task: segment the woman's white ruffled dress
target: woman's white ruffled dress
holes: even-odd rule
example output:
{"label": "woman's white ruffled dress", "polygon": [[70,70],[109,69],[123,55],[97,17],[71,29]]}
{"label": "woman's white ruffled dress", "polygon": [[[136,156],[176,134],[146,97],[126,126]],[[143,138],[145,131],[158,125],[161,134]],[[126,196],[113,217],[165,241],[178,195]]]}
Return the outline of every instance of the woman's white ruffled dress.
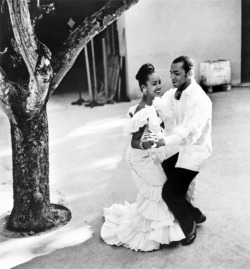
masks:
{"label": "woman's white ruffled dress", "polygon": [[[168,244],[172,241],[179,241],[185,237],[178,223],[162,198],[162,187],[166,180],[166,177],[162,168],[161,163],[166,158],[165,147],[147,150],[134,149],[129,145],[126,156],[126,158],[131,168],[133,178],[139,190],[135,203],[131,204],[127,202],[123,204],[115,204],[108,208],[104,208],[104,213],[105,221],[101,230],[101,237],[107,244],[126,247],[136,251],[150,251],[159,249],[160,244]],[[137,105],[130,108],[128,115],[133,116],[125,127],[125,132],[133,133],[139,130],[139,128],[146,125],[144,133],[153,132],[162,135],[163,131],[160,125],[161,121],[158,116],[153,106],[147,106],[135,114]]]}

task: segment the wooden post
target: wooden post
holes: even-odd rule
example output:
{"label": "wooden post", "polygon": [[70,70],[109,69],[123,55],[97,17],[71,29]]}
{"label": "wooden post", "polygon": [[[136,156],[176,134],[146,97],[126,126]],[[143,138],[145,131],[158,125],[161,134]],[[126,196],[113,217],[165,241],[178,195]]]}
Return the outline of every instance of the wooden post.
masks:
{"label": "wooden post", "polygon": [[96,72],[95,57],[94,46],[94,42],[92,38],[91,42],[91,46],[92,62],[93,69],[94,85],[94,90],[92,87],[93,93],[93,100],[97,99],[96,98],[97,90],[97,85]]}
{"label": "wooden post", "polygon": [[104,84],[105,96],[107,100],[108,98],[108,81],[107,76],[108,78],[107,71],[107,62],[106,47],[105,40],[106,39],[102,38],[102,43],[103,59],[104,75]]}
{"label": "wooden post", "polygon": [[86,68],[87,76],[88,88],[90,99],[91,102],[93,99],[92,89],[91,82],[90,71],[89,62],[88,53],[87,44],[84,49],[85,55]]}
{"label": "wooden post", "polygon": [[123,60],[125,53],[125,29],[123,28],[121,44],[120,49],[119,66],[119,70],[118,87],[118,92],[117,97],[119,102],[121,99],[121,79],[123,64]]}
{"label": "wooden post", "polygon": [[96,75],[95,62],[94,51],[93,40],[91,40],[92,58],[93,64],[94,82],[94,90],[93,87],[91,85],[91,80],[88,56],[87,47],[86,45],[85,48],[85,52],[86,66],[88,81],[89,91],[90,99],[90,103],[87,104],[84,106],[93,108],[95,106],[101,106],[105,104],[99,103],[95,100],[96,96],[95,97],[96,93],[97,84],[96,81]]}

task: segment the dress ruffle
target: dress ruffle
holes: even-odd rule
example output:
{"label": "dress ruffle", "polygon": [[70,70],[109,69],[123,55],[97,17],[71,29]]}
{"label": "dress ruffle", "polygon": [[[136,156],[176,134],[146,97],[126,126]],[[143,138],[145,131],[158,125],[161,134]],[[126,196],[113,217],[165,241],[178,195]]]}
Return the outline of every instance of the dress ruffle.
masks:
{"label": "dress ruffle", "polygon": [[104,213],[105,221],[101,230],[101,236],[107,244],[126,247],[136,251],[151,251],[159,249],[160,244],[168,244],[172,241],[180,241],[185,237],[178,223],[169,209],[161,197],[162,185],[154,186],[144,181],[138,175],[136,178],[136,183],[139,189],[139,192],[137,196],[136,203],[130,204],[126,202],[123,204],[115,204],[108,208],[104,208]]}
{"label": "dress ruffle", "polygon": [[152,132],[158,134],[159,134],[163,133],[163,129],[160,125],[162,121],[161,120],[157,115],[157,114],[153,106],[147,106],[136,113],[135,112],[138,105],[136,105],[129,108],[127,115],[129,119],[128,119],[127,123],[124,127],[124,133],[125,135],[134,133],[138,131],[142,127],[146,125],[148,125],[148,129]]}
{"label": "dress ruffle", "polygon": [[[160,220],[152,220],[152,207],[149,209],[138,210],[137,203],[131,204],[125,202],[125,204],[115,204],[104,210],[105,223],[103,225],[101,231],[101,236],[107,244],[126,247],[136,251],[151,251],[160,249],[160,244],[168,244],[172,241],[179,241],[185,237],[178,223],[174,219],[171,213],[167,208],[158,210],[156,215]],[[149,212],[150,219],[147,218]],[[165,215],[161,214],[165,211]]]}

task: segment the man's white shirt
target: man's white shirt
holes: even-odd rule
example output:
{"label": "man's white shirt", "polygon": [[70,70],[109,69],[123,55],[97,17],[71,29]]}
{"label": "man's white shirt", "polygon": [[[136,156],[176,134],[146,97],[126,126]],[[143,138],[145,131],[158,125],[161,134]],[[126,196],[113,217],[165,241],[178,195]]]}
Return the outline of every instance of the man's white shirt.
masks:
{"label": "man's white shirt", "polygon": [[176,167],[184,168],[195,171],[199,171],[204,166],[211,155],[212,152],[211,137],[212,104],[210,99],[193,78],[191,83],[182,93],[180,100],[176,100],[174,96],[177,89],[176,88],[168,90],[161,98],[155,98],[154,105],[165,126],[165,136],[164,138],[166,150],[171,155],[179,151],[179,155]]}

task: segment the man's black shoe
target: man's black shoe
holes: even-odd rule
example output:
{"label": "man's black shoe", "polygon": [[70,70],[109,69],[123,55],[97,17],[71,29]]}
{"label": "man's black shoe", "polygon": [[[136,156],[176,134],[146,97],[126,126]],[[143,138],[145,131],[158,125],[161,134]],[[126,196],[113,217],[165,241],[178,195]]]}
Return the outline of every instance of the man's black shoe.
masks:
{"label": "man's black shoe", "polygon": [[192,230],[188,235],[187,233],[186,238],[181,240],[181,244],[184,246],[189,245],[193,243],[196,237],[196,224],[194,221],[194,225]]}
{"label": "man's black shoe", "polygon": [[206,216],[204,214],[200,214],[202,215],[197,219],[195,219],[196,224],[200,224],[206,221]]}

